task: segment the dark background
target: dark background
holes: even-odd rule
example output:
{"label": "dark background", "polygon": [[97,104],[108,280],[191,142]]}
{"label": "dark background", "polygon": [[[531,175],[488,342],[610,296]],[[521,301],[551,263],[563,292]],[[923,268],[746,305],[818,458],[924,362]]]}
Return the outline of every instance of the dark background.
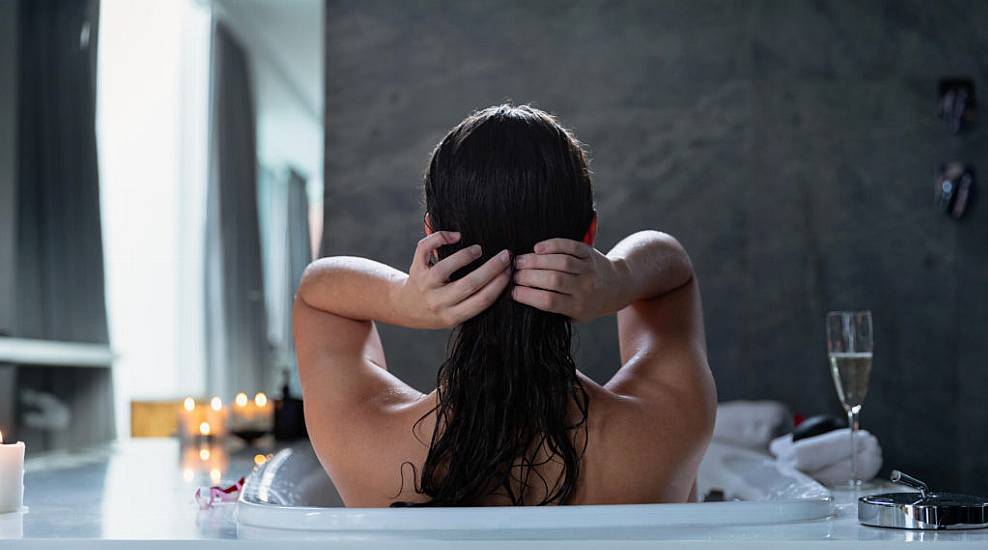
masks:
{"label": "dark background", "polygon": [[[677,236],[690,251],[702,286],[710,359],[721,399],[775,399],[804,414],[841,413],[827,366],[823,318],[829,309],[872,309],[875,321],[876,359],[861,425],[877,434],[884,448],[885,470],[898,467],[942,489],[988,492],[988,210],[977,205],[963,221],[952,220],[933,208],[933,171],[942,160],[966,160],[988,174],[988,134],[983,123],[961,136],[950,135],[935,115],[938,78],[968,74],[988,94],[988,4],[981,2],[792,2],[788,1],[562,2],[330,2],[326,10],[326,221],[323,254],[360,254],[406,269],[422,226],[419,185],[429,152],[447,130],[473,110],[507,100],[531,102],[556,114],[590,146],[600,224],[598,247],[604,251],[635,229],[656,228]],[[421,390],[431,389],[447,333],[381,328],[391,370]],[[604,382],[619,366],[613,318],[579,326],[578,366],[594,379]]]}

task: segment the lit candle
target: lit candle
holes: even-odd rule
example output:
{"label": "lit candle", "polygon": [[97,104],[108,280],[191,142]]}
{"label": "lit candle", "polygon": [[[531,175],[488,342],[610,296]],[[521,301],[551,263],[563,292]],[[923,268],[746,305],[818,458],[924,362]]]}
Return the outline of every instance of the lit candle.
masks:
{"label": "lit candle", "polygon": [[198,435],[198,426],[205,418],[205,413],[202,407],[191,396],[184,399],[182,407],[179,411],[179,421],[178,430],[180,438],[187,440],[193,438]]}
{"label": "lit candle", "polygon": [[227,420],[228,412],[222,401],[218,396],[214,396],[210,401],[209,407],[206,411],[206,422],[210,424],[211,435],[218,437],[224,437],[227,433]]}
{"label": "lit candle", "polygon": [[254,404],[256,408],[255,423],[258,428],[266,431],[271,429],[273,420],[273,405],[263,392],[258,392],[254,398]]}
{"label": "lit candle", "polygon": [[242,429],[251,421],[252,409],[253,406],[246,393],[240,392],[235,397],[231,413],[231,429],[236,430]]}
{"label": "lit candle", "polygon": [[23,442],[17,442],[13,444],[3,444],[2,432],[0,432],[0,513],[14,512],[22,509],[23,493],[23,483],[25,446]]}

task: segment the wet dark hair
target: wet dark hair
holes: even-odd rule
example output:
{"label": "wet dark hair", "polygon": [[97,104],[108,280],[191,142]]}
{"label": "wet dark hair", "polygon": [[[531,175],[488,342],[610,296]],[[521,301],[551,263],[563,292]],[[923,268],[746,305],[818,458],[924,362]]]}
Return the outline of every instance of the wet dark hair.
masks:
{"label": "wet dark hair", "polygon": [[[447,349],[447,357],[438,371],[436,425],[415,491],[432,499],[426,505],[461,506],[483,504],[489,496],[515,504],[566,504],[575,492],[585,446],[589,397],[578,378],[571,350],[572,330],[569,318],[512,301],[509,287],[491,307],[453,329]],[[458,279],[505,248],[514,255],[532,252],[535,243],[554,237],[581,240],[594,216],[593,196],[587,156],[580,143],[549,114],[529,106],[500,105],[475,112],[450,131],[433,151],[424,182],[425,203],[433,230],[460,231],[462,240],[439,250],[440,259],[478,242],[484,251],[481,258],[452,276]],[[543,468],[550,463],[560,472],[557,479],[547,479]]]}

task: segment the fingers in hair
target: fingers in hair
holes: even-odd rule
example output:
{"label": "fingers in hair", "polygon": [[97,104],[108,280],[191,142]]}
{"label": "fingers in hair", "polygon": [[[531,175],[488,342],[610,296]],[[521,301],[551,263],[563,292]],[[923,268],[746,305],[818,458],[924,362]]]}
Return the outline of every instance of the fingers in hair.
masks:
{"label": "fingers in hair", "polygon": [[558,253],[567,254],[579,258],[590,258],[590,246],[582,242],[563,238],[553,238],[536,244],[534,248],[535,254],[549,254]]}
{"label": "fingers in hair", "polygon": [[502,251],[471,272],[460,279],[445,286],[446,301],[449,305],[461,302],[479,291],[511,265],[510,253],[506,250]]}
{"label": "fingers in hair", "polygon": [[454,319],[454,324],[461,323],[475,316],[489,307],[494,303],[509,284],[511,270],[506,267],[503,271],[490,281],[482,288],[455,306],[449,309]]}
{"label": "fingers in hair", "polygon": [[447,282],[452,274],[459,269],[466,266],[480,257],[482,253],[481,245],[475,244],[471,246],[458,251],[434,265],[430,271],[430,277],[432,286],[439,286]]}
{"label": "fingers in hair", "polygon": [[519,303],[525,304],[540,310],[568,315],[569,313],[569,308],[572,298],[568,296],[550,291],[522,286],[515,286],[512,290],[512,298]]}
{"label": "fingers in hair", "polygon": [[542,269],[553,270],[573,274],[580,274],[585,273],[589,270],[588,262],[584,259],[577,258],[568,254],[526,254],[515,257],[515,267],[520,270],[535,269]]}
{"label": "fingers in hair", "polygon": [[461,236],[459,232],[437,231],[419,240],[417,244],[412,265],[412,269],[428,269],[429,264],[429,260],[435,250],[442,246],[458,242]]}
{"label": "fingers in hair", "polygon": [[564,294],[573,294],[576,289],[577,280],[575,275],[552,270],[532,269],[523,269],[515,272],[514,279],[515,283],[528,287],[542,289]]}

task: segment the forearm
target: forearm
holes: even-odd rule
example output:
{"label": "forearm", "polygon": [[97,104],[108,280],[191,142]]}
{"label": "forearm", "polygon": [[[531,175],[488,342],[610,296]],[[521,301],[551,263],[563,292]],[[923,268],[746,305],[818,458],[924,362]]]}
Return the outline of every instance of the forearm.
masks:
{"label": "forearm", "polygon": [[407,274],[390,266],[364,258],[340,256],[319,259],[307,267],[298,290],[298,297],[311,307],[353,320],[364,321],[376,321],[394,325],[409,326],[413,325],[393,308],[393,291],[407,279]]}
{"label": "forearm", "polygon": [[621,287],[625,293],[624,300],[627,304],[637,301],[658,297],[683,286],[693,280],[693,268],[688,254],[679,242],[672,236],[656,231],[641,231],[628,236],[613,247],[607,255],[614,265],[623,283]]}

